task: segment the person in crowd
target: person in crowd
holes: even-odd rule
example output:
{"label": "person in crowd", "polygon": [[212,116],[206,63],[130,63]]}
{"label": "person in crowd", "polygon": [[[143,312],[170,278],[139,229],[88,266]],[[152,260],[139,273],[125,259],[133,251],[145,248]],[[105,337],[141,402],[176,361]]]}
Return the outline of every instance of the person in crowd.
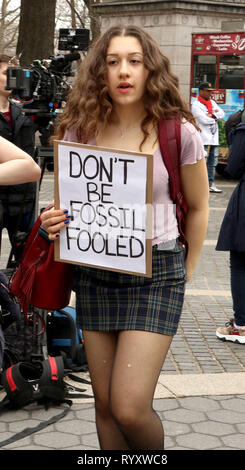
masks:
{"label": "person in crowd", "polygon": [[35,182],[39,181],[41,175],[41,171],[39,166],[35,162],[29,155],[7,140],[1,137],[0,138],[0,185],[6,186],[10,185],[21,184],[27,182]]}
{"label": "person in crowd", "polygon": [[[156,384],[173,337],[176,333],[182,309],[186,280],[190,280],[195,269],[206,232],[208,217],[208,180],[203,146],[195,120],[180,94],[177,77],[172,72],[169,60],[161,51],[154,39],[145,31],[135,26],[115,26],[106,31],[91,47],[78,72],[59,126],[56,138],[72,142],[86,143],[104,147],[152,154],[154,159],[153,184],[153,207],[174,205],[169,193],[169,178],[159,149],[158,132],[159,121],[163,119],[178,119],[181,123],[181,158],[180,169],[183,193],[188,205],[185,233],[188,241],[188,252],[187,257],[183,244],[178,241],[179,233],[174,209],[167,220],[161,217],[153,228],[152,247],[152,278],[84,266],[76,266],[74,271],[77,315],[83,332],[86,348],[86,353],[95,401],[97,431],[101,449],[119,450],[134,449],[164,449],[164,435],[162,423],[152,406]],[[41,215],[42,227],[48,234],[50,241],[57,239],[69,220],[68,208],[45,210]]]}
{"label": "person in crowd", "polygon": [[218,120],[223,118],[225,114],[224,112],[211,97],[211,94],[213,90],[212,85],[208,82],[202,82],[199,87],[199,95],[192,105],[191,110],[201,130],[201,136],[206,153],[207,151],[206,158],[209,182],[209,191],[213,193],[220,193],[223,191],[214,185],[215,171],[218,162],[219,142],[219,135]]}
{"label": "person in crowd", "polygon": [[245,244],[245,227],[244,223],[245,217],[245,122],[243,121],[236,126],[233,132],[232,144],[229,149],[228,163],[225,172],[231,177],[240,180],[233,192],[229,201],[225,215],[220,230],[216,250],[223,251],[230,251],[231,290],[233,303],[234,317],[227,322],[224,327],[219,327],[216,332],[216,336],[223,341],[237,342],[245,345]]}
{"label": "person in crowd", "polygon": [[[34,155],[36,126],[31,118],[22,114],[22,107],[18,104],[8,100],[12,90],[6,90],[7,78],[7,68],[11,66],[18,66],[18,60],[6,54],[0,54],[0,136],[8,140],[16,145],[25,152],[32,156]],[[2,227],[7,229],[16,262],[18,262],[23,250],[23,246],[17,246],[15,239],[16,231],[24,232],[29,232],[33,224],[36,193],[36,185],[33,181],[28,183],[8,186],[0,185],[0,199],[3,212]]]}
{"label": "person in crowd", "polygon": [[[0,184],[5,186],[10,185],[19,184],[32,181],[38,181],[41,175],[41,171],[39,167],[29,155],[21,150],[13,144],[4,138],[0,137]],[[0,297],[0,372],[2,365],[4,350],[4,335],[2,329],[2,314],[1,310],[2,306],[1,299]]]}

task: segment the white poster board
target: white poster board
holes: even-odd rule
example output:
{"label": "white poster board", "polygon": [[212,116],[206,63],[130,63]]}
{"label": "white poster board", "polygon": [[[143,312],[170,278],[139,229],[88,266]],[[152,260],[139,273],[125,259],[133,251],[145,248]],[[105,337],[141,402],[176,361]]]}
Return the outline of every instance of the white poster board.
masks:
{"label": "white poster board", "polygon": [[59,141],[54,141],[55,183],[55,207],[67,209],[71,217],[70,223],[61,230],[59,240],[55,241],[55,260],[112,270],[148,277],[152,276],[152,242],[151,238],[152,218],[152,198],[153,156],[139,153],[82,144]]}

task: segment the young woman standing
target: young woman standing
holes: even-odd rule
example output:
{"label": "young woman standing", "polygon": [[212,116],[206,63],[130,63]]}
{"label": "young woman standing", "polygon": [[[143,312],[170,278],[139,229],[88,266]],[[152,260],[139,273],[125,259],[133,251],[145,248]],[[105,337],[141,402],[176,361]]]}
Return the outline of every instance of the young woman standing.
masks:
{"label": "young woman standing", "polygon": [[[169,61],[162,53],[154,40],[145,31],[135,26],[110,28],[94,45],[79,70],[58,130],[56,138],[73,142],[82,142],[100,146],[152,154],[154,158],[153,191],[153,208],[173,204],[170,198],[168,174],[159,149],[158,134],[158,122],[163,119],[179,119],[181,123],[181,178],[183,192],[188,205],[188,214],[186,222],[186,236],[189,248],[185,260],[185,249],[178,240],[179,235],[174,209],[167,220],[161,217],[154,221],[152,246],[152,279],[82,266],[75,267],[76,310],[84,336],[87,356],[95,400],[96,422],[101,449],[164,449],[164,435],[161,421],[152,407],[154,392],[165,358],[178,325],[184,298],[185,282],[191,278],[198,260],[206,231],[208,216],[208,181],[203,147],[194,119],[180,95],[177,78],[171,71]],[[55,240],[65,225],[67,219],[63,209],[43,212],[41,225],[49,234],[50,240]]]}

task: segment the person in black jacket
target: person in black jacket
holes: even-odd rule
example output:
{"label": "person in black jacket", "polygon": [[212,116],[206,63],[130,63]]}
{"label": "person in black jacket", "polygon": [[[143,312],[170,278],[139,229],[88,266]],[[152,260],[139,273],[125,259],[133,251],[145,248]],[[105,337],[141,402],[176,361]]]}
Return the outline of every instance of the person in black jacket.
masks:
{"label": "person in black jacket", "polygon": [[242,122],[235,127],[234,135],[229,152],[228,164],[225,171],[232,177],[240,180],[232,194],[228,204],[227,209],[221,227],[216,248],[216,250],[225,251],[230,251],[231,289],[233,302],[234,318],[227,322],[225,326],[217,329],[216,336],[223,341],[230,341],[245,344],[245,122]]}
{"label": "person in black jacket", "polygon": [[[32,181],[38,181],[41,175],[41,171],[39,167],[30,156],[11,143],[7,140],[0,137],[0,184],[4,185],[15,184]],[[13,322],[19,320],[20,314],[20,309],[18,304],[11,299],[10,293],[8,287],[8,279],[5,274],[5,273],[0,270],[0,372],[3,364],[5,341],[3,331],[5,329]]]}
{"label": "person in black jacket", "polygon": [[[29,183],[10,186],[0,186],[0,197],[2,217],[0,230],[6,227],[13,250],[15,261],[18,262],[23,250],[23,245],[19,247],[15,236],[17,230],[24,233],[29,231],[33,224],[34,212],[36,193],[36,183],[31,182]],[[7,72],[7,67],[18,65],[17,61],[9,56],[4,54],[0,54],[0,136],[10,141],[30,155],[34,156],[35,140],[35,132],[36,130],[34,122],[28,117],[22,114],[21,106],[9,102],[10,90],[6,90]]]}

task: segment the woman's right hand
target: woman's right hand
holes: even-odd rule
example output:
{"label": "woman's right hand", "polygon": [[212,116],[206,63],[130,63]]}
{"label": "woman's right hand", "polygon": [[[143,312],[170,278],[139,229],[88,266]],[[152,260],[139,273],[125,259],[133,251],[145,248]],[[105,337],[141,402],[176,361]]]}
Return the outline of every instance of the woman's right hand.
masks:
{"label": "woman's right hand", "polygon": [[49,235],[49,239],[52,240],[59,238],[60,234],[60,230],[67,225],[70,221],[70,215],[68,214],[68,210],[64,209],[55,209],[53,206],[51,209],[43,211],[40,216],[42,229],[43,228]]}

